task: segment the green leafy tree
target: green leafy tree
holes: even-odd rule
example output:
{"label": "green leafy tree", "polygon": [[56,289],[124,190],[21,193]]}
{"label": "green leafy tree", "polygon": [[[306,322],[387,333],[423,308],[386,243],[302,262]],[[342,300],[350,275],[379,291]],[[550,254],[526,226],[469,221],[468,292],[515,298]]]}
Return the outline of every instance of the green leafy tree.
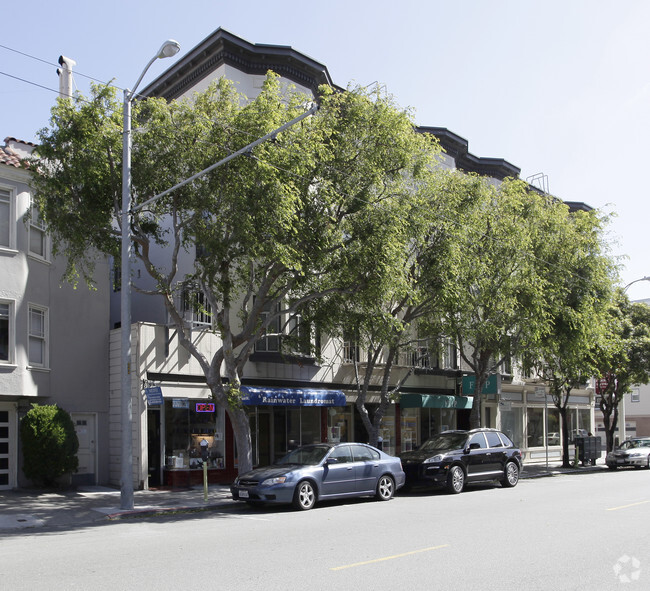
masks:
{"label": "green leafy tree", "polygon": [[[394,257],[390,272],[380,290],[364,291],[337,299],[339,309],[326,308],[320,323],[339,333],[349,345],[357,395],[355,404],[372,446],[377,444],[382,420],[390,404],[398,398],[400,390],[426,356],[435,355],[440,345],[440,337],[443,333],[441,304],[446,283],[448,255],[459,228],[454,219],[463,205],[464,193],[458,183],[459,173],[429,168],[421,178],[413,179],[414,187],[401,206],[404,211],[397,216],[399,223],[391,234],[391,247]],[[372,413],[368,403],[372,394],[378,396],[379,402]]]}
{"label": "green leafy tree", "polygon": [[59,477],[76,471],[78,467],[77,453],[79,444],[73,421],[68,413],[56,405],[42,405],[34,404],[20,423],[20,431],[23,455],[23,473],[35,484],[45,486],[51,486],[55,485]]}
{"label": "green leafy tree", "polygon": [[619,290],[608,309],[605,324],[605,335],[598,343],[595,351],[598,401],[598,405],[603,415],[605,428],[607,451],[614,449],[615,435],[619,414],[619,405],[626,393],[630,392],[633,385],[648,383],[650,379],[650,307],[643,303],[631,303],[625,294]]}
{"label": "green leafy tree", "polygon": [[601,341],[616,274],[613,262],[607,251],[603,233],[608,220],[596,211],[570,213],[566,206],[557,202],[552,210],[554,214],[547,217],[547,238],[538,254],[542,273],[545,277],[546,306],[549,323],[548,331],[528,350],[528,355],[535,355],[534,365],[538,374],[549,387],[549,391],[560,416],[562,439],[562,459],[564,468],[570,466],[568,406],[571,393],[575,388],[584,387],[595,373],[594,346]]}
{"label": "green leafy tree", "polygon": [[536,254],[544,238],[543,234],[544,220],[552,203],[545,197],[531,190],[522,181],[507,179],[499,185],[477,175],[464,175],[457,181],[462,185],[468,205],[457,219],[462,229],[452,251],[445,305],[445,320],[451,334],[458,343],[461,357],[475,375],[475,396],[470,417],[470,427],[475,428],[479,426],[484,395],[483,390],[490,374],[497,373],[506,361],[523,353],[531,342],[548,329],[548,319],[545,309],[545,285],[538,268]]}
{"label": "green leafy tree", "polygon": [[[134,212],[131,229],[136,255],[150,280],[146,285],[136,282],[135,288],[161,299],[178,333],[181,344],[198,361],[215,401],[226,410],[233,425],[241,473],[252,466],[251,429],[240,391],[242,372],[258,341],[271,335],[314,301],[336,294],[350,293],[382,284],[391,268],[385,237],[395,230],[395,203],[410,188],[405,179],[418,177],[435,155],[430,142],[415,132],[409,114],[398,108],[390,96],[357,88],[337,93],[322,87],[318,113],[255,148],[247,157],[235,158],[203,177]],[[59,102],[53,111],[51,128],[40,132],[41,174],[36,181],[36,200],[58,248],[69,256],[68,278],[89,274],[95,252],[117,256],[120,236],[121,154],[121,110],[112,89],[96,87],[92,97]],[[280,127],[305,111],[306,96],[282,88],[278,77],[269,73],[259,97],[249,101],[235,91],[232,84],[222,78],[190,101],[170,102],[155,98],[136,102],[132,113],[140,128],[133,138],[133,192],[140,204]],[[201,308],[212,315],[214,329],[222,345],[208,358],[186,332],[178,291],[189,284],[202,294]],[[181,259],[194,261],[191,270],[183,270]]]}

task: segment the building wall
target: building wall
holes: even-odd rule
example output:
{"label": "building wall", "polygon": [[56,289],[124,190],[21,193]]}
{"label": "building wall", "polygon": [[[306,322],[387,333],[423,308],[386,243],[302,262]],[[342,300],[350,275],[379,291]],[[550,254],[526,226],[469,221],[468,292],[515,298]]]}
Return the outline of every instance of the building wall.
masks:
{"label": "building wall", "polygon": [[[81,463],[84,473],[72,476],[78,482],[108,482],[108,342],[107,333],[109,317],[108,263],[98,258],[96,274],[96,291],[91,291],[81,284],[76,290],[61,281],[65,266],[65,259],[52,257],[50,240],[45,238],[45,257],[30,252],[30,229],[23,219],[31,204],[30,172],[24,168],[2,163],[0,167],[0,187],[11,190],[11,248],[0,247],[0,301],[11,303],[13,356],[9,363],[0,363],[0,409],[5,408],[11,412],[11,467],[8,488],[28,484],[22,475],[18,431],[19,420],[30,408],[32,403],[57,404],[72,414],[72,418],[87,437],[88,452]],[[34,306],[44,313],[45,343],[45,360],[41,365],[29,361],[29,328],[30,306]],[[9,139],[2,152],[27,156],[33,146]]]}

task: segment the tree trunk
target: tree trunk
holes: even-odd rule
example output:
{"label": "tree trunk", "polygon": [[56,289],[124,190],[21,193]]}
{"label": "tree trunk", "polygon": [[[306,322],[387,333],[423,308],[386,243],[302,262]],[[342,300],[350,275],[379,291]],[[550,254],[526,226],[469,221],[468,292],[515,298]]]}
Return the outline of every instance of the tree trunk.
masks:
{"label": "tree trunk", "polygon": [[571,467],[571,458],[569,452],[569,439],[568,420],[566,407],[562,406],[557,406],[560,415],[562,439],[562,467],[567,468]]}
{"label": "tree trunk", "polygon": [[235,438],[238,466],[238,474],[242,474],[252,469],[253,465],[252,450],[252,441],[249,417],[243,407],[237,408],[228,408],[227,412],[232,425]]}

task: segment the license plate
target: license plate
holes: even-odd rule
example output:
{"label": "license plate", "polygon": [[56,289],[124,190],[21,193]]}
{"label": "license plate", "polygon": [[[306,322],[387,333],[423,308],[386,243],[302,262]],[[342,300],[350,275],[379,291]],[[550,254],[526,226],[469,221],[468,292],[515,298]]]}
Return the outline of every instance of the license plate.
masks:
{"label": "license plate", "polygon": [[238,492],[238,497],[241,498],[249,498],[249,492],[246,490],[241,490],[241,488]]}
{"label": "license plate", "polygon": [[622,459],[618,459],[617,462],[618,464],[622,464],[626,461]]}

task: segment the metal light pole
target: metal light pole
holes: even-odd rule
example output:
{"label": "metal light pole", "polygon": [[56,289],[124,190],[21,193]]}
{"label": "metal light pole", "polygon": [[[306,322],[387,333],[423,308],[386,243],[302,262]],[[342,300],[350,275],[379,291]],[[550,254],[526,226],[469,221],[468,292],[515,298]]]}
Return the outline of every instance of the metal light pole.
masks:
{"label": "metal light pole", "polygon": [[121,416],[122,438],[121,471],[121,508],[126,510],[133,509],[134,505],[133,477],[132,400],[130,371],[131,351],[131,274],[130,261],[131,239],[131,151],[132,147],[131,134],[131,105],[136,89],[149,68],[155,60],[173,56],[180,50],[180,46],[175,40],[167,40],[160,48],[158,52],[148,63],[137,80],[132,90],[124,89],[123,118],[123,144],[121,238],[121,355],[122,359],[121,382]]}
{"label": "metal light pole", "polygon": [[650,276],[646,276],[639,279],[633,281],[628,284],[623,288],[623,292],[627,291],[628,288],[635,283],[642,281],[650,281]]}

